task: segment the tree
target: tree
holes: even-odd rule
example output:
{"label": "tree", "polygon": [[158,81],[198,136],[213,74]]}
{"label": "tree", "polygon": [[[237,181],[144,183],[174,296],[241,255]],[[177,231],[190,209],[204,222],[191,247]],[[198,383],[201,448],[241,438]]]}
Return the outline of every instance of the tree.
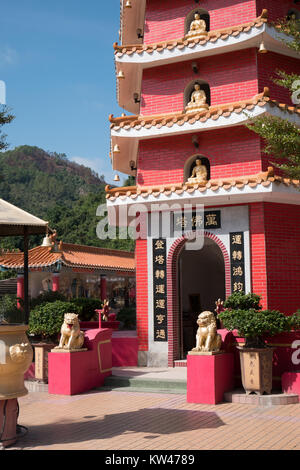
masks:
{"label": "tree", "polygon": [[[251,120],[247,127],[259,135],[263,140],[265,144],[264,152],[269,155],[275,160],[270,163],[281,170],[290,178],[300,179],[300,131],[297,126],[284,119],[271,116],[262,116]],[[290,36],[290,40],[284,40],[285,44],[290,48],[300,53],[300,21],[293,16],[289,19],[283,19],[278,21],[275,27]],[[297,103],[300,97],[300,75],[294,73],[289,74],[281,70],[276,70],[277,77],[273,79],[274,83],[288,89],[291,93],[293,98],[293,102]]]}
{"label": "tree", "polygon": [[135,176],[129,175],[124,181],[123,186],[127,187],[128,186],[135,186],[136,184],[136,180]]}
{"label": "tree", "polygon": [[2,150],[8,147],[8,145],[6,142],[6,134],[5,134],[1,131],[1,127],[5,125],[6,124],[8,124],[16,117],[9,113],[11,112],[10,111],[8,107],[4,105],[0,105],[0,150]]}

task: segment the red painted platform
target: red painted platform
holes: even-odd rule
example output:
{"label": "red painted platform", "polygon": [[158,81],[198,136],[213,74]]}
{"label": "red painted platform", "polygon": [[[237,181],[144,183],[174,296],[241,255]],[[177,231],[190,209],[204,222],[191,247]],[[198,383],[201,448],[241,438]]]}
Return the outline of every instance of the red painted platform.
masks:
{"label": "red painted platform", "polygon": [[283,393],[289,394],[294,393],[292,394],[297,394],[300,398],[300,370],[293,372],[285,372],[282,376],[282,389]]}
{"label": "red painted platform", "polygon": [[234,356],[230,353],[223,353],[215,355],[187,355],[187,401],[190,403],[213,404],[217,404],[223,402],[224,393],[233,389],[234,385]]}
{"label": "red painted platform", "polygon": [[111,375],[112,361],[112,346],[111,339],[112,329],[94,329],[85,332],[85,342],[84,346],[89,351],[75,352],[52,352],[48,354],[48,378],[49,386],[48,390],[50,394],[67,395],[73,395],[86,392],[94,388],[102,386],[106,377]]}
{"label": "red painted platform", "polygon": [[138,339],[136,331],[113,331],[112,336],[112,366],[115,367],[138,366]]}

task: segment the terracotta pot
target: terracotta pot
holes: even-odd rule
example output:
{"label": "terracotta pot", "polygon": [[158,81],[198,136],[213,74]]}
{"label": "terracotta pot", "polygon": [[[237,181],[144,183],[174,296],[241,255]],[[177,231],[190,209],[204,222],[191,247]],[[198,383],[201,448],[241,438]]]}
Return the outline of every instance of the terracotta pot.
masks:
{"label": "terracotta pot", "polygon": [[264,393],[270,394],[272,389],[272,361],[274,348],[246,348],[237,346],[240,352],[240,356],[242,379],[243,386],[247,394],[254,392],[261,395]]}
{"label": "terracotta pot", "polygon": [[0,325],[0,400],[12,399],[26,395],[28,392],[24,385],[24,374],[31,364],[33,356],[33,351],[26,334],[29,326],[23,325]]}

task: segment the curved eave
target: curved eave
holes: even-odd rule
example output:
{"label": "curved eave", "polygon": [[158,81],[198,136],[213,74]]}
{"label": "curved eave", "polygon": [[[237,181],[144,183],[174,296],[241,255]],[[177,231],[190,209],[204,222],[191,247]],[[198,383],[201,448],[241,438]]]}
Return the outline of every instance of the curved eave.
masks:
{"label": "curved eave", "polygon": [[230,113],[225,113],[219,116],[215,120],[215,116],[204,121],[203,118],[197,120],[193,118],[186,122],[182,123],[182,120],[177,123],[173,123],[171,127],[164,125],[159,126],[155,125],[151,126],[138,126],[138,128],[133,128],[126,126],[128,128],[120,128],[117,130],[111,129],[111,139],[112,149],[117,144],[120,148],[120,153],[113,153],[112,161],[113,169],[126,174],[134,174],[130,171],[129,160],[137,161],[138,147],[139,140],[152,139],[158,137],[172,136],[191,133],[200,132],[243,125],[253,118],[266,114],[286,119],[300,127],[300,116],[299,112],[293,112],[273,104],[273,102],[259,102],[259,104],[254,105],[252,109],[243,109],[239,108],[235,109]]}
{"label": "curved eave", "polygon": [[[198,188],[186,190],[163,192],[157,195],[144,193],[145,194],[139,194],[134,198],[125,195],[107,199],[107,203],[109,222],[112,225],[121,225],[121,221],[126,219],[124,216],[124,208],[132,208],[128,214],[126,223],[130,223],[134,218],[135,211],[133,206],[137,205],[137,211],[141,213],[141,207],[143,207],[145,212],[160,210],[174,209],[187,204],[202,204],[206,207],[241,204],[246,204],[260,202],[271,202],[275,203],[300,205],[299,182],[293,185],[291,182],[277,181],[272,177],[271,180],[263,181],[255,184],[237,184],[226,187],[225,185],[198,189]],[[123,217],[119,217],[120,209]]]}
{"label": "curved eave", "polygon": [[247,31],[243,31],[236,35],[221,36],[213,42],[209,41],[204,44],[200,42],[197,44],[191,43],[182,47],[163,48],[161,51],[156,48],[150,52],[144,51],[139,53],[135,52],[129,54],[117,52],[115,56],[116,74],[118,74],[121,70],[126,78],[117,80],[117,98],[119,105],[128,111],[137,114],[139,111],[139,103],[134,103],[133,94],[137,93],[140,97],[143,69],[150,68],[183,61],[199,59],[206,57],[252,48],[259,48],[262,41],[263,41],[267,50],[273,52],[295,58],[300,58],[299,54],[288,47],[284,41],[293,41],[290,37],[282,33],[265,23],[254,26]]}
{"label": "curved eave", "polygon": [[120,0],[120,36],[121,44],[142,43],[144,38],[138,38],[136,32],[138,28],[144,31],[146,0],[131,0],[132,8],[125,8],[126,0]]}
{"label": "curved eave", "polygon": [[[43,263],[35,263],[29,264],[29,269],[41,269],[49,267],[52,267],[62,260],[58,259],[56,260],[51,262]],[[6,263],[0,260],[0,268],[15,270],[25,269],[24,268],[24,263],[19,264],[15,263]]]}
{"label": "curved eave", "polygon": [[120,270],[124,272],[133,273],[135,270],[135,268],[129,268],[122,266],[116,266],[96,265],[88,265],[80,264],[68,263],[64,261],[63,260],[63,265],[70,268],[79,269],[91,270],[108,271],[120,271]]}

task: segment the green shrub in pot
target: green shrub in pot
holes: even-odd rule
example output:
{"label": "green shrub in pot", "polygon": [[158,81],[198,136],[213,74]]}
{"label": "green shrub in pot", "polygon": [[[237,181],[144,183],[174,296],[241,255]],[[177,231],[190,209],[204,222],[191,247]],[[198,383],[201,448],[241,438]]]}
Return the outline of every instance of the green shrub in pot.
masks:
{"label": "green shrub in pot", "polygon": [[81,308],[70,302],[66,302],[58,300],[56,301],[42,304],[37,306],[30,312],[29,325],[29,333],[36,336],[40,336],[44,340],[57,340],[57,337],[60,332],[64,319],[65,313],[74,313],[81,314]]}

